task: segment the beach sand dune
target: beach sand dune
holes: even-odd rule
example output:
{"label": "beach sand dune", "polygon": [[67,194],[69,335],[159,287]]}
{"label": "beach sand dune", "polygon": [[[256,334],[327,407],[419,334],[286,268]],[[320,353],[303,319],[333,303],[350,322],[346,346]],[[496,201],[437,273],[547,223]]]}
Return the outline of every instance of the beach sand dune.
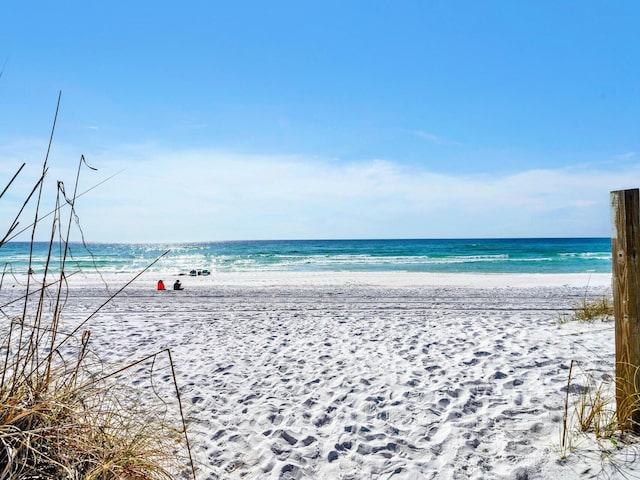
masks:
{"label": "beach sand dune", "polygon": [[[189,424],[190,435],[200,479],[479,479],[594,478],[601,472],[597,454],[571,456],[561,463],[560,439],[569,366],[574,359],[577,371],[605,378],[614,372],[614,323],[580,324],[560,321],[586,297],[598,298],[611,294],[607,279],[586,284],[532,281],[484,280],[428,281],[398,274],[386,277],[353,275],[300,277],[265,275],[258,277],[185,278],[185,291],[154,292],[152,278],[138,280],[91,321],[95,352],[111,364],[121,364],[170,347]],[[74,323],[107,298],[99,282],[72,284],[65,321]]]}

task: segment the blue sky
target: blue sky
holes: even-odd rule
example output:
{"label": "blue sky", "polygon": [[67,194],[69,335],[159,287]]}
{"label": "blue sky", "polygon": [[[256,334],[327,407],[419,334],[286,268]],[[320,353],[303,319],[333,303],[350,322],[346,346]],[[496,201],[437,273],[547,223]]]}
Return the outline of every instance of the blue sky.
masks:
{"label": "blue sky", "polygon": [[118,172],[116,176],[82,197],[77,210],[86,238],[94,241],[157,242],[290,238],[408,238],[571,236],[608,236],[610,232],[609,191],[640,186],[640,56],[638,52],[640,5],[635,2],[557,1],[351,1],[115,2],[4,2],[0,7],[0,177],[8,180],[22,162],[29,164],[9,193],[0,200],[2,228],[42,167],[59,90],[62,98],[51,155],[45,201],[52,205],[56,180],[63,180],[71,191],[80,154],[98,171],[82,171],[79,189],[83,191]]}

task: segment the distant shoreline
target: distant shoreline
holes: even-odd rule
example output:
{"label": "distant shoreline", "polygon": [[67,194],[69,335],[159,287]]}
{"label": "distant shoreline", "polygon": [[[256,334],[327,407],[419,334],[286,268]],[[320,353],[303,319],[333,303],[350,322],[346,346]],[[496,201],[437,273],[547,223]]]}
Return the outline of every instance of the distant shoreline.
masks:
{"label": "distant shoreline", "polygon": [[[138,287],[147,285],[151,289],[160,278],[166,283],[179,278],[186,289],[193,287],[238,286],[330,286],[363,285],[386,287],[446,287],[495,288],[517,287],[521,288],[536,287],[611,287],[611,274],[597,273],[570,273],[566,274],[548,273],[533,274],[481,273],[438,273],[416,272],[231,272],[212,273],[208,276],[190,276],[168,271],[166,272],[145,272],[131,284]],[[125,284],[137,275],[128,273],[111,273],[99,275],[95,273],[79,273],[68,278],[71,287],[104,285],[105,281],[109,286]],[[21,281],[26,281],[26,276],[20,276]]]}

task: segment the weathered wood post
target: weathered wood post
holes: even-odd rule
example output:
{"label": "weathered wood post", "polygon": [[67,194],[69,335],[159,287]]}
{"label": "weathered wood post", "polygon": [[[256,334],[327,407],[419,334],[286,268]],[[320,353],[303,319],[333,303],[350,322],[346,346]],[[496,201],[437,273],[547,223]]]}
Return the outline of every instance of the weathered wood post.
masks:
{"label": "weathered wood post", "polygon": [[616,399],[618,423],[621,428],[640,433],[640,290],[640,222],[639,189],[611,191],[612,237],[612,286],[614,301],[616,360]]}

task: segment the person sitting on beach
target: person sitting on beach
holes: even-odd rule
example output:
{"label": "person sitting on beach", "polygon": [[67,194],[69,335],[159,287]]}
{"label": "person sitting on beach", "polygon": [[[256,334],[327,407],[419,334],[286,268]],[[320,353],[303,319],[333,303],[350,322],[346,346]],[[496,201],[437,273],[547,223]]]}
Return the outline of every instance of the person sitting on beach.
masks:
{"label": "person sitting on beach", "polygon": [[183,288],[181,284],[180,280],[176,280],[173,286],[173,289],[176,290],[183,290]]}
{"label": "person sitting on beach", "polygon": [[165,286],[163,280],[159,280],[157,284],[157,290],[165,290]]}

